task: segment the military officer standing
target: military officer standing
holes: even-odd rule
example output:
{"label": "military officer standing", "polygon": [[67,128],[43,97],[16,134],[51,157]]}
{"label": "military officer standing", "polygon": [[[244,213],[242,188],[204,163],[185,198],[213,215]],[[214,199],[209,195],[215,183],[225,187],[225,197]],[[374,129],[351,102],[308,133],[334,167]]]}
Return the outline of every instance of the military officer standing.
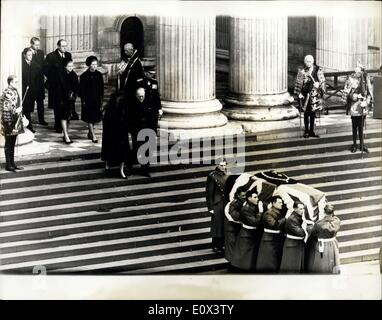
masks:
{"label": "military officer standing", "polygon": [[227,163],[224,158],[217,166],[207,177],[206,190],[206,197],[208,210],[211,214],[211,225],[212,247],[215,252],[220,254],[223,253],[224,241],[224,210],[225,206],[228,202],[225,196],[225,185],[227,177]]}

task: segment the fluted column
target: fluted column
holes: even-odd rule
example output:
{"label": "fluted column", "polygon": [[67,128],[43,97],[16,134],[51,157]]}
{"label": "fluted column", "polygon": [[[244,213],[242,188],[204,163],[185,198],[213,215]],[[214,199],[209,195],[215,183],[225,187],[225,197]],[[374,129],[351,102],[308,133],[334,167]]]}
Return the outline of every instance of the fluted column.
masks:
{"label": "fluted column", "polygon": [[317,17],[317,37],[316,41],[317,45],[316,62],[326,70],[335,71],[346,71],[355,69],[358,59],[369,68],[379,68],[380,42],[380,29],[378,25],[381,19],[377,17],[367,17],[361,16],[357,17],[351,16],[346,16],[342,17]]}
{"label": "fluted column", "polygon": [[227,106],[224,111],[230,119],[258,121],[281,120],[297,117],[298,110],[290,105],[291,98],[287,90],[287,61],[288,57],[287,36],[287,17],[231,17],[230,34],[230,69],[229,92],[225,98]]}
{"label": "fluted column", "polygon": [[196,16],[192,17],[185,16],[157,17],[157,60],[158,78],[163,109],[165,114],[161,122],[166,124],[170,129],[186,129],[216,127],[222,126],[227,123],[227,119],[220,111],[222,107],[220,103],[215,97],[215,16],[207,17]]}
{"label": "fluted column", "polygon": [[[32,19],[29,17],[25,17],[23,12],[19,12],[18,19],[15,19],[14,12],[17,12],[17,3],[4,2],[2,5],[1,30],[0,71],[1,78],[0,85],[0,94],[2,94],[3,90],[8,86],[7,79],[9,75],[17,75],[18,81],[17,88],[21,99],[22,91],[21,85],[22,83],[22,64],[21,53],[25,47],[29,46],[31,34],[39,36],[37,32],[38,18]],[[25,129],[25,133],[18,135],[17,145],[20,145],[28,143],[32,141],[34,137],[33,133],[27,129]],[[0,147],[4,147],[4,137],[0,135]],[[23,20],[23,24],[19,22]]]}

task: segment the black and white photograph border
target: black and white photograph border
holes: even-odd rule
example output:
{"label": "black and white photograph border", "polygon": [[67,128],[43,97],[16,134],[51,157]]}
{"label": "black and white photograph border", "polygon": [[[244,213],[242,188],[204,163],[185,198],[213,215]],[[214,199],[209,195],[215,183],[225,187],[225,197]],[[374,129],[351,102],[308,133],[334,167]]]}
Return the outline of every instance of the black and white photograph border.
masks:
{"label": "black and white photograph border", "polygon": [[[0,299],[143,299],[152,300],[207,299],[260,300],[283,299],[382,299],[381,266],[382,232],[382,163],[381,159],[382,109],[382,3],[378,1],[207,1],[1,0],[0,82],[1,103],[0,146]],[[103,115],[93,121],[84,116],[87,103],[81,81],[66,121],[56,122],[62,115],[51,101],[56,74],[41,63],[41,75],[45,82],[42,108],[37,98],[29,99],[35,92],[32,72],[27,84],[24,71],[33,36],[46,55],[63,46],[72,59],[63,56],[62,78],[67,80],[65,71],[81,76],[95,65],[104,83],[99,111]],[[138,145],[135,125],[143,119],[122,123],[131,129],[124,140],[120,131],[112,138],[105,133],[113,131],[124,118],[121,105],[137,104],[139,83],[144,83],[147,102],[159,101],[157,122],[149,134],[157,142]],[[304,250],[325,258],[331,267],[307,263],[313,257],[306,252],[298,271],[288,275],[283,270],[287,240],[301,242]],[[239,194],[250,189],[256,190],[256,209],[262,220],[233,217],[230,206]],[[14,92],[18,93],[21,113],[12,135],[5,134],[4,120]],[[277,252],[266,247],[264,237],[248,240],[257,228],[272,236],[283,231],[290,236]],[[246,250],[237,250],[227,239],[228,223],[238,223],[245,232],[237,231],[235,241],[241,236]],[[291,235],[288,226],[289,217],[297,215],[297,202],[304,206],[300,228],[304,236]],[[263,211],[282,214],[266,229]],[[354,141],[356,110],[361,110],[358,145]],[[138,62],[142,69],[131,95],[129,90]],[[131,159],[131,152],[121,152],[126,149],[140,150],[138,159]],[[281,196],[283,208],[276,211],[276,200],[270,196]],[[316,232],[317,243],[309,244],[310,232]],[[133,43],[135,51],[130,55],[125,43]],[[266,266],[260,274],[258,266],[262,256]],[[29,69],[40,70],[33,57]],[[273,253],[277,259],[275,270],[270,261]],[[252,257],[234,259],[238,252]],[[355,84],[364,83],[361,91],[355,91]],[[322,96],[316,104],[315,91]],[[311,55],[314,67],[308,67]],[[109,110],[119,110],[118,117]]]}

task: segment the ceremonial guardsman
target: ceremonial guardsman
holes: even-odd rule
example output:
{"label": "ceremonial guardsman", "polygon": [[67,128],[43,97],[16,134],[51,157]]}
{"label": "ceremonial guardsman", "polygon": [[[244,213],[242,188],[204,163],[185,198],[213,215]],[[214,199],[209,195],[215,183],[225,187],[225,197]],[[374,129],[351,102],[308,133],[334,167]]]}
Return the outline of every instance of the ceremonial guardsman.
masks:
{"label": "ceremonial guardsman", "polygon": [[232,260],[232,266],[233,266],[241,270],[252,271],[256,268],[256,261],[262,234],[260,227],[263,210],[263,206],[261,201],[259,201],[258,194],[256,189],[253,189],[246,192],[246,202],[240,211],[239,220],[242,224],[240,231],[237,238],[235,249]]}
{"label": "ceremonial guardsman", "polygon": [[309,98],[309,93],[314,89],[318,90],[318,99],[321,99],[326,91],[326,83],[323,71],[321,68],[314,63],[314,59],[312,55],[307,55],[304,59],[305,66],[299,69],[297,75],[295,83],[294,92],[300,102],[300,106],[307,107],[304,112],[304,117],[305,131],[304,138],[313,137],[319,137],[314,131],[314,125],[316,113],[316,110],[306,103]]}
{"label": "ceremonial guardsman", "polygon": [[245,189],[239,188],[238,189],[235,194],[235,198],[229,204],[229,209],[225,208],[224,231],[224,237],[225,257],[228,262],[231,262],[235,247],[237,236],[241,228],[241,224],[239,220],[240,211],[242,208],[245,201],[245,197],[246,193]]}
{"label": "ceremonial guardsman", "polygon": [[206,194],[207,208],[211,215],[211,227],[212,247],[215,252],[220,254],[223,253],[224,243],[224,210],[225,206],[228,202],[225,195],[225,184],[227,177],[227,163],[225,159],[221,160],[215,169],[215,170],[210,173],[207,178],[206,189]]}
{"label": "ceremonial guardsman", "polygon": [[339,247],[336,235],[340,228],[340,219],[334,215],[334,208],[332,204],[327,204],[324,209],[325,214],[324,218],[315,223],[312,230],[311,235],[313,238],[313,243],[308,254],[307,271],[310,273],[340,273]]}
{"label": "ceremonial guardsman", "polygon": [[300,273],[304,270],[304,266],[305,244],[304,240],[306,236],[311,230],[312,226],[311,225],[307,227],[306,231],[304,230],[303,225],[303,216],[305,209],[304,204],[299,201],[295,201],[293,207],[294,210],[291,214],[286,220],[285,227],[286,239],[284,243],[283,250],[282,260],[281,261],[280,272],[287,273]]}
{"label": "ceremonial guardsman", "polygon": [[271,199],[271,208],[266,211],[263,215],[262,222],[264,228],[256,264],[256,270],[260,272],[268,272],[270,273],[279,271],[282,256],[282,252],[284,241],[284,234],[283,234],[285,222],[285,211],[282,198],[279,196],[273,196]]}

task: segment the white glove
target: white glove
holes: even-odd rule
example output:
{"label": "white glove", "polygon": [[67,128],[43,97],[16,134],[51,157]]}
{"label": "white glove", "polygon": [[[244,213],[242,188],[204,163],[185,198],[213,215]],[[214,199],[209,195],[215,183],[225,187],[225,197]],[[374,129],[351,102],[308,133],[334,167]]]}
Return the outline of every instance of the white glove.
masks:
{"label": "white glove", "polygon": [[259,212],[262,213],[263,213],[263,205],[262,201],[259,201],[258,204]]}
{"label": "white glove", "polygon": [[305,97],[300,93],[298,96],[299,99],[301,99]]}
{"label": "white glove", "polygon": [[320,85],[319,82],[314,82],[314,86],[313,84],[314,88],[319,88]]}
{"label": "white glove", "polygon": [[214,214],[214,210],[212,210],[208,211],[212,214]]}
{"label": "white glove", "polygon": [[19,108],[15,108],[17,109],[15,110],[17,114],[20,114],[22,111],[22,107],[17,107]]}

